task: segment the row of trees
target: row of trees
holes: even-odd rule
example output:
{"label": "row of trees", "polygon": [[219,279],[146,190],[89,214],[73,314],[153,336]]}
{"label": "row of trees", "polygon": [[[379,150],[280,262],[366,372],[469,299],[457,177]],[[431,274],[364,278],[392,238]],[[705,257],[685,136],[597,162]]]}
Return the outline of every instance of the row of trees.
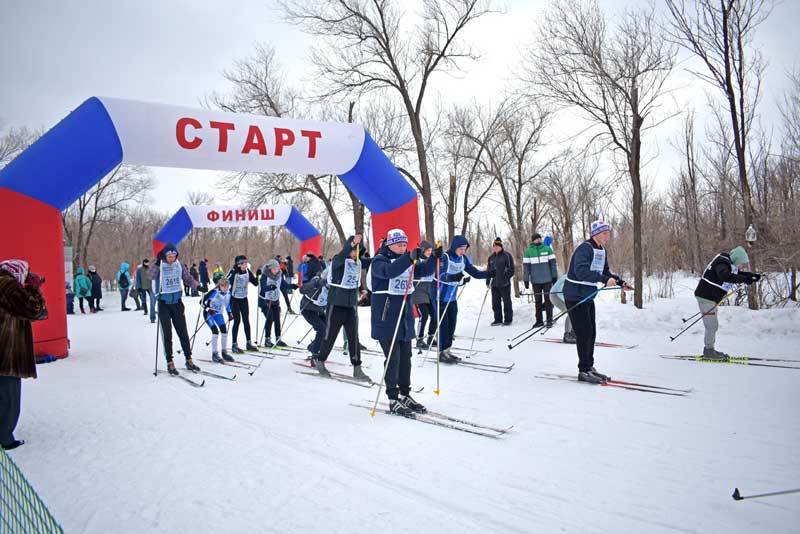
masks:
{"label": "row of trees", "polygon": [[[778,140],[758,129],[758,108],[765,65],[753,37],[772,9],[768,0],[667,0],[664,12],[638,4],[611,19],[592,1],[553,0],[536,29],[536,39],[521,56],[515,79],[497,102],[441,103],[436,92],[443,74],[458,74],[480,58],[472,33],[480,20],[495,13],[491,0],[423,0],[419,12],[405,12],[398,0],[322,0],[313,3],[285,0],[278,2],[286,20],[316,38],[311,58],[316,83],[304,91],[287,78],[271,44],[261,44],[223,73],[230,90],[208,94],[207,106],[231,111],[322,120],[355,121],[363,124],[420,194],[424,235],[429,239],[463,233],[482,246],[473,250],[481,261],[494,234],[502,236],[519,262],[531,232],[545,227],[553,234],[563,266],[593,218],[603,217],[617,225],[612,250],[616,262],[637,285],[633,304],[642,307],[644,275],[680,269],[699,271],[714,251],[740,244],[746,228],[753,223],[760,231],[759,241],[750,251],[753,269],[786,272],[795,288],[799,259],[790,246],[800,227],[796,198],[800,129],[800,86],[796,75],[782,105],[783,122]],[[252,205],[274,202],[292,203],[314,218],[331,248],[352,232],[366,232],[369,219],[362,204],[335,176],[241,173],[223,178],[226,188]],[[671,142],[684,161],[667,190],[656,191],[645,170],[655,152],[654,131],[667,121],[683,121],[682,134]],[[84,230],[114,219],[91,215],[98,204],[91,191],[65,214],[65,232],[85,255],[92,245]],[[674,69],[682,52],[694,78],[705,87],[708,103],[699,110],[676,111]],[[189,239],[191,248],[214,242],[218,233],[198,230]],[[564,120],[580,125],[567,143],[556,139]],[[119,191],[104,198],[124,205],[140,197]],[[293,250],[284,231],[258,237],[282,241]],[[136,168],[108,176],[99,187],[123,173],[145,176]],[[249,229],[232,240],[247,247]],[[712,120],[698,124],[697,116],[710,116]],[[759,306],[754,291],[749,305]]]}

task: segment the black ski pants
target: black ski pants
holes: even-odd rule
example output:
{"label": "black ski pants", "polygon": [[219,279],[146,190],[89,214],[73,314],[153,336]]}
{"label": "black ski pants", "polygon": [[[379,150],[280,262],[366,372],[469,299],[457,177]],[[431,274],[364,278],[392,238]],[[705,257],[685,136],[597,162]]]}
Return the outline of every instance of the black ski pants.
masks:
{"label": "black ski pants", "polygon": [[513,312],[511,296],[511,285],[501,287],[491,287],[492,297],[492,308],[494,315],[494,322],[500,322],[511,323],[513,319]]}
{"label": "black ski pants", "polygon": [[275,340],[277,341],[281,336],[281,309],[279,301],[270,301],[264,304],[260,304],[260,309],[265,317],[264,334],[264,338],[267,340],[271,339],[271,332],[274,327]]}
{"label": "black ski pants", "polygon": [[231,311],[233,315],[232,340],[232,344],[237,344],[238,338],[238,333],[240,324],[243,325],[247,343],[251,341],[251,330],[249,318],[249,304],[247,298],[240,299],[238,298],[231,298]]}
{"label": "black ski pants", "polygon": [[159,322],[162,330],[163,344],[167,362],[171,362],[173,349],[172,340],[172,327],[174,327],[176,332],[184,354],[187,359],[191,357],[191,347],[185,317],[185,309],[182,300],[172,305],[160,300],[158,302],[158,312]]}
{"label": "black ski pants", "polygon": [[342,327],[344,327],[348,342],[348,347],[350,359],[353,366],[361,365],[360,354],[358,348],[358,321],[357,308],[353,307],[345,307],[329,305],[327,312],[327,321],[325,338],[323,342],[317,358],[323,361],[326,361],[334,345]]}
{"label": "black ski pants", "polygon": [[437,321],[435,315],[434,307],[432,303],[428,302],[426,303],[420,303],[416,304],[417,312],[419,316],[419,323],[417,335],[417,338],[422,339],[424,335],[426,323],[428,324],[427,333],[428,336],[433,336],[435,333],[437,325]]}
{"label": "black ski pants", "polygon": [[542,315],[543,303],[545,308],[546,316],[548,321],[552,320],[553,314],[553,305],[550,299],[550,295],[549,292],[553,284],[549,283],[532,285],[535,299],[535,306],[536,322],[543,322],[543,313]]}
{"label": "black ski pants", "polygon": [[577,340],[576,345],[579,360],[578,367],[579,371],[589,371],[594,365],[594,359],[593,355],[596,336],[595,305],[593,300],[589,300],[578,305],[578,301],[566,301],[566,305],[569,310],[568,314]]}
{"label": "black ski pants", "polygon": [[7,376],[0,376],[0,446],[10,445],[15,439],[13,434],[20,416],[21,398],[21,380],[19,377]]}
{"label": "black ski pants", "polygon": [[448,349],[452,346],[458,317],[458,303],[455,299],[450,302],[439,302],[440,309],[436,312],[440,314],[440,323],[438,335],[439,341],[439,350],[442,351]]}
{"label": "black ski pants", "polygon": [[[393,349],[391,340],[379,340],[379,343],[388,361],[386,364],[386,374],[385,378],[387,395],[390,400],[398,400],[398,394],[409,395],[411,386],[411,361],[412,349],[410,341],[395,340]],[[392,354],[388,353],[392,347]]]}
{"label": "black ski pants", "polygon": [[315,336],[311,344],[310,351],[313,355],[318,355],[325,337],[326,325],[326,317],[324,312],[311,310],[302,310],[301,314],[307,322],[311,325],[315,332]]}

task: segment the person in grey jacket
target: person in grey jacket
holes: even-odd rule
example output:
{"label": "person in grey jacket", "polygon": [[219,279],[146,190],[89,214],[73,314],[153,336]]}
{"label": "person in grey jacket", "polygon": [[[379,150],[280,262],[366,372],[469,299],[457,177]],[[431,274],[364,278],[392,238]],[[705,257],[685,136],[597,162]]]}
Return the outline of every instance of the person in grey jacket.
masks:
{"label": "person in grey jacket", "polygon": [[[434,310],[430,295],[430,289],[436,274],[431,274],[414,281],[416,285],[414,291],[411,295],[411,303],[416,307],[419,317],[419,321],[417,333],[416,348],[423,350],[428,349],[436,332],[438,322]],[[423,240],[420,245],[420,249],[425,253],[429,250],[433,250],[434,246],[432,243]],[[427,333],[427,339],[424,335],[426,324],[428,324]]]}
{"label": "person in grey jacket", "polygon": [[493,243],[493,252],[489,257],[487,263],[487,270],[495,273],[491,279],[487,279],[487,287],[491,287],[492,295],[492,307],[494,314],[494,321],[491,326],[501,325],[511,325],[513,318],[513,311],[511,297],[511,279],[515,273],[515,268],[513,258],[510,253],[504,250],[503,243],[500,237],[496,237]]}

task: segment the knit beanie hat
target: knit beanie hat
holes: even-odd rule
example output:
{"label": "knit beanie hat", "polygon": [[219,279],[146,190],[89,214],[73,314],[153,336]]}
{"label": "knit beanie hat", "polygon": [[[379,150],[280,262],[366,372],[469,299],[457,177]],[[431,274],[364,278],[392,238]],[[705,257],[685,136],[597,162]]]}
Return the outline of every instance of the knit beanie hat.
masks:
{"label": "knit beanie hat", "polygon": [[262,272],[275,268],[279,268],[280,266],[278,261],[274,259],[269,259],[264,266],[264,269],[262,269]]}
{"label": "knit beanie hat", "polygon": [[0,262],[0,269],[9,273],[22,285],[24,284],[29,272],[29,265],[26,261],[17,259],[11,259]]}
{"label": "knit beanie hat", "polygon": [[503,247],[503,243],[501,238],[500,237],[496,237],[493,243],[493,245]]}
{"label": "knit beanie hat", "polygon": [[590,237],[593,237],[598,234],[604,231],[612,231],[612,226],[603,220],[599,219],[591,223]]}
{"label": "knit beanie hat", "polygon": [[535,241],[542,238],[541,234],[537,232],[536,232],[532,234],[532,241]]}
{"label": "knit beanie hat", "polygon": [[390,229],[387,234],[387,238],[385,243],[387,246],[396,244],[401,243],[408,243],[408,237],[402,229]]}
{"label": "knit beanie hat", "polygon": [[420,244],[420,249],[424,251],[425,250],[434,248],[434,244],[426,240],[423,240]]}
{"label": "knit beanie hat", "polygon": [[730,255],[731,261],[734,265],[743,265],[749,263],[749,257],[745,249],[741,246],[738,246],[730,251]]}

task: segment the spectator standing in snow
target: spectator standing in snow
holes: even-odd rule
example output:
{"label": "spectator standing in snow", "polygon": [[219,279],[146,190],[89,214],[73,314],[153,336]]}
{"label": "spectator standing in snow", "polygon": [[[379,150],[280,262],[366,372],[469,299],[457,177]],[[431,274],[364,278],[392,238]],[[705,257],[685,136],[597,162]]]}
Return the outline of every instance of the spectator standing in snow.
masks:
{"label": "spectator standing in snow", "polygon": [[139,290],[142,301],[142,309],[144,314],[148,314],[148,306],[147,302],[149,301],[149,314],[151,323],[155,323],[156,306],[155,301],[155,296],[152,285],[152,282],[148,274],[150,263],[149,259],[145,258],[142,262],[141,266],[137,269],[136,286]]}
{"label": "spectator standing in snow", "polygon": [[92,282],[84,273],[84,269],[79,266],[74,282],[74,287],[76,295],[78,299],[80,309],[82,314],[85,314],[84,303],[84,299],[86,299],[91,313],[94,313],[94,307],[91,295],[92,291]]}
{"label": "spectator standing in snow", "polygon": [[93,304],[94,308],[92,312],[93,313],[104,310],[100,306],[100,301],[102,298],[102,279],[99,274],[98,274],[94,265],[89,265],[89,275],[92,285],[90,308]]}
{"label": "spectator standing in snow", "polygon": [[12,450],[25,442],[15,439],[14,432],[19,418],[21,405],[21,378],[37,378],[33,346],[32,323],[45,311],[45,303],[40,288],[44,280],[29,271],[29,267],[26,261],[13,259],[0,262],[0,447],[6,450]]}
{"label": "spectator standing in snow", "polygon": [[511,279],[515,273],[515,268],[513,258],[504,248],[503,243],[500,237],[496,237],[493,243],[493,252],[487,260],[487,270],[495,273],[491,279],[487,279],[487,287],[491,287],[492,297],[492,307],[494,315],[492,326],[501,325],[511,325],[513,318],[513,310],[511,296]]}
{"label": "spectator standing in snow", "polygon": [[564,298],[576,337],[576,345],[579,361],[578,367],[579,371],[578,380],[593,383],[604,383],[610,378],[594,369],[594,347],[596,336],[596,326],[594,297],[597,290],[597,283],[603,283],[607,287],[619,286],[624,290],[633,289],[617,275],[610,272],[605,246],[611,237],[611,225],[602,220],[597,220],[591,223],[590,238],[579,245],[572,255],[564,287]]}
{"label": "spectator standing in snow", "polygon": [[130,265],[126,262],[122,262],[119,270],[116,276],[120,294],[121,304],[121,311],[131,311],[126,305],[126,303],[131,285],[131,279],[128,270]]}
{"label": "spectator standing in snow", "polygon": [[713,360],[727,360],[730,356],[714,349],[719,324],[716,312],[719,304],[733,288],[734,284],[744,283],[750,285],[760,280],[762,275],[742,270],[745,265],[749,263],[749,257],[744,247],[738,246],[728,253],[720,253],[715,256],[705,269],[703,274],[694,293],[700,310],[705,331],[704,340],[703,358]]}
{"label": "spectator standing in snow", "polygon": [[200,283],[200,277],[196,262],[191,264],[190,271],[190,276],[196,281],[198,285],[191,289],[191,296],[199,296],[197,288]]}
{"label": "spectator standing in snow", "polygon": [[209,273],[208,268],[208,259],[204,257],[199,263],[200,289],[200,291],[204,293],[208,292],[210,281]]}
{"label": "spectator standing in snow", "polygon": [[524,283],[526,290],[532,285],[535,301],[535,311],[536,321],[533,328],[545,326],[543,319],[543,306],[546,314],[547,327],[552,326],[553,306],[549,298],[551,287],[558,279],[558,272],[555,254],[550,246],[543,244],[541,234],[535,232],[532,236],[532,242],[525,251],[523,260],[524,266]]}

